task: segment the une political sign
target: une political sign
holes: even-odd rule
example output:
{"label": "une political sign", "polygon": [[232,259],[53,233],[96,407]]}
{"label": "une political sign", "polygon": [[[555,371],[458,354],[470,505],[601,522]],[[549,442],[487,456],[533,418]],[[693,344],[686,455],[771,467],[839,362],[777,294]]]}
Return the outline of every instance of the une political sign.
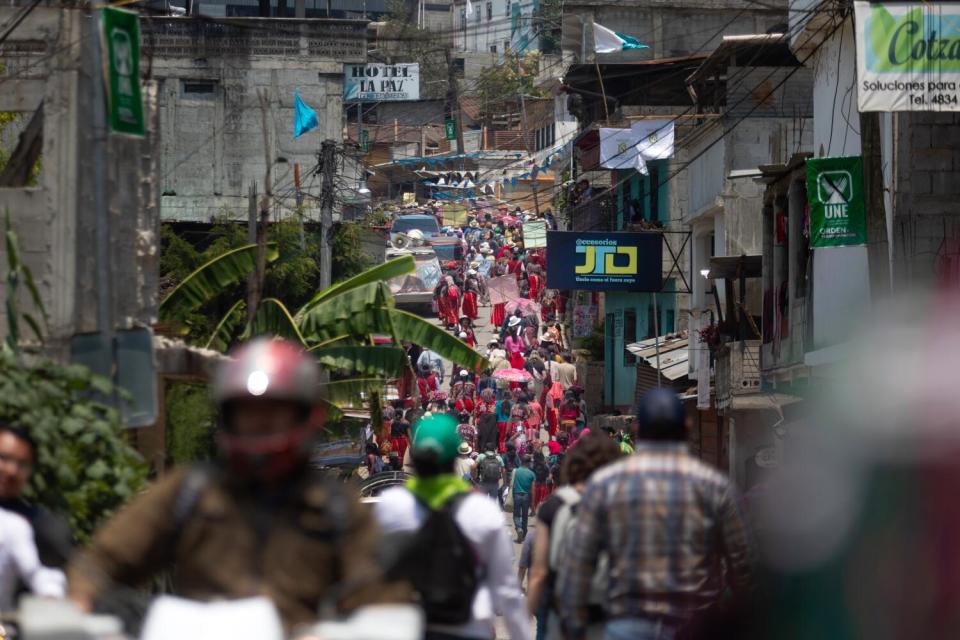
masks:
{"label": "une political sign", "polygon": [[401,63],[395,64],[369,63],[367,64],[344,64],[344,100],[349,101],[415,101],[420,99],[419,85],[420,77],[418,63]]}
{"label": "une political sign", "polygon": [[662,235],[657,233],[607,232],[576,232],[548,231],[547,236],[547,288],[566,290],[621,291],[652,292],[662,289]]}
{"label": "une political sign", "polygon": [[855,32],[856,42],[858,105],[860,111],[960,111],[960,5],[942,2],[881,2],[855,1]]}
{"label": "une political sign", "polygon": [[812,159],[806,161],[807,185],[807,194],[810,211],[810,247],[815,248],[858,245],[866,244],[865,198],[864,200],[862,158],[858,156]]}
{"label": "une political sign", "polygon": [[145,132],[145,121],[142,103],[139,66],[140,56],[140,44],[139,13],[107,7],[102,10],[101,28],[102,50],[104,56],[105,82],[107,97],[107,114],[110,127],[113,132],[138,136],[143,136]]}

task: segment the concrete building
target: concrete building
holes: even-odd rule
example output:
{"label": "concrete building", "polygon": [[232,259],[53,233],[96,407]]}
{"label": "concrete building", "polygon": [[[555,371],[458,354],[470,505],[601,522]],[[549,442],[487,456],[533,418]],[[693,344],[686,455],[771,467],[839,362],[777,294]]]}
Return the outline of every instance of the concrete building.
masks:
{"label": "concrete building", "polygon": [[[682,0],[678,2],[666,2],[662,0],[624,0],[613,3],[606,0],[566,0],[563,4],[562,33],[562,50],[580,62],[592,62],[596,58],[601,61],[620,62],[678,57],[710,52],[721,44],[724,35],[754,34],[785,30],[787,3],[781,0],[760,4],[746,0]],[[593,50],[593,23],[598,23],[635,38],[650,48],[601,54],[595,54]]]}
{"label": "concrete building", "polygon": [[[11,225],[19,237],[20,258],[33,272],[48,319],[45,335],[45,354],[65,361],[70,355],[70,341],[76,334],[153,326],[157,313],[159,242],[157,83],[148,77],[142,86],[147,133],[143,138],[108,134],[96,126],[95,77],[89,72],[99,64],[95,49],[97,27],[84,10],[57,6],[35,6],[0,46],[0,111],[22,113],[27,124],[20,139],[25,146],[14,150],[14,156],[31,168],[38,156],[26,149],[36,144],[43,163],[35,185],[4,172],[0,188],[0,210],[9,212]],[[12,5],[0,9],[0,23],[11,24],[26,5]],[[41,317],[21,285],[18,303],[20,310]],[[0,310],[0,334],[6,333],[5,309]],[[6,246],[0,247],[0,264],[7,265]],[[6,297],[6,277],[0,280],[0,297]],[[22,337],[32,342],[32,335],[22,330]],[[105,147],[101,156],[97,149],[100,140]]]}
{"label": "concrete building", "polygon": [[[157,103],[161,125],[160,164],[161,213],[164,220],[204,223],[221,216],[246,220],[248,187],[256,182],[262,194],[269,163],[278,215],[295,210],[294,165],[299,164],[305,180],[317,165],[317,154],[324,139],[342,141],[344,130],[343,87],[343,62],[363,62],[366,57],[366,21],[356,20],[238,18],[226,23],[175,17],[144,17],[142,21],[144,57],[150,61],[149,72],[158,85]],[[319,127],[297,139],[293,139],[294,91],[318,113]],[[357,183],[356,168],[348,161],[341,173],[349,183]],[[315,208],[308,207],[307,217],[318,218]]]}
{"label": "concrete building", "polygon": [[[802,393],[812,380],[831,376],[831,365],[845,355],[845,345],[859,330],[861,320],[870,314],[873,302],[892,293],[915,291],[939,282],[958,283],[954,268],[957,242],[960,237],[960,147],[955,133],[960,120],[956,113],[914,112],[858,113],[854,20],[839,4],[817,5],[810,1],[791,2],[791,45],[798,58],[815,71],[813,90],[813,140],[809,150],[814,157],[864,155],[866,192],[883,191],[882,207],[868,207],[867,245],[810,249],[802,234],[806,208],[805,157],[799,156],[782,165],[765,169],[767,220],[764,259],[764,292],[777,302],[764,315],[763,373],[766,387]],[[871,167],[878,167],[877,180],[869,179]],[[865,130],[870,136],[870,147],[865,146]],[[786,233],[777,233],[777,220]]]}

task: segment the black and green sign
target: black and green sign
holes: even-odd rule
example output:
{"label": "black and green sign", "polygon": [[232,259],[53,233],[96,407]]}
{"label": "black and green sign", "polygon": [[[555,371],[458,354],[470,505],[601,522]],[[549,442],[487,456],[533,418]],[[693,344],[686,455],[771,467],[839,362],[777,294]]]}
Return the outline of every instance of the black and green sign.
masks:
{"label": "black and green sign", "polygon": [[139,13],[107,7],[103,9],[101,26],[108,108],[108,121],[113,132],[141,136],[145,134],[145,126],[139,72],[140,46]]}
{"label": "black and green sign", "polygon": [[446,140],[456,140],[456,122],[452,119],[446,119],[445,122],[445,136]]}
{"label": "black and green sign", "polygon": [[863,189],[863,165],[861,156],[812,159],[806,161],[807,183],[807,194],[810,211],[810,244],[811,248],[861,245],[866,243],[865,201]]}
{"label": "black and green sign", "polygon": [[362,129],[360,133],[360,146],[363,151],[369,151],[369,129]]}

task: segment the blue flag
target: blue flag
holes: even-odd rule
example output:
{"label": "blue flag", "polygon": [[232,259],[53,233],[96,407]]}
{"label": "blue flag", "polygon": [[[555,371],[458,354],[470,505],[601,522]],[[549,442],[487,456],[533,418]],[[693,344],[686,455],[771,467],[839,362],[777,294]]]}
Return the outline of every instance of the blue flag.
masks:
{"label": "blue flag", "polygon": [[318,126],[318,118],[316,112],[310,107],[300,98],[298,90],[294,90],[295,105],[294,139]]}

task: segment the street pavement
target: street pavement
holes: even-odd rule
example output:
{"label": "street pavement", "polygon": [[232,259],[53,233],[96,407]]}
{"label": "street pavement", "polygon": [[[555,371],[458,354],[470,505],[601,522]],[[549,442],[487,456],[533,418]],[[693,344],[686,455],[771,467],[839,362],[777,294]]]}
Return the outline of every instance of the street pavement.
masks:
{"label": "street pavement", "polygon": [[[482,353],[486,350],[486,346],[491,339],[498,336],[498,328],[489,323],[491,310],[490,306],[480,305],[479,316],[474,329],[477,340],[477,350]],[[511,513],[504,513],[504,527],[507,534],[514,543],[514,559],[513,568],[516,572],[520,553],[521,545],[516,543],[516,537]],[[498,616],[496,627],[496,640],[507,640],[509,636],[502,618]],[[535,520],[531,515],[528,526],[528,536],[535,536],[536,526]],[[448,383],[452,374],[452,363],[445,361],[445,381]],[[434,317],[435,324],[440,325],[442,324]]]}

